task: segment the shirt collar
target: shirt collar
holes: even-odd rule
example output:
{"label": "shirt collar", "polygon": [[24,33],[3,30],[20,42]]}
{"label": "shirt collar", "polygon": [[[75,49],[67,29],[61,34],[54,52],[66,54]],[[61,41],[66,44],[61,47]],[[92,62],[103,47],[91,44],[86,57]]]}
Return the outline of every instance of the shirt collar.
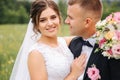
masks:
{"label": "shirt collar", "polygon": [[83,39],[86,41],[90,41],[89,42],[93,47],[95,45],[96,41],[96,39],[94,38],[96,35],[95,33],[94,35],[87,39]]}

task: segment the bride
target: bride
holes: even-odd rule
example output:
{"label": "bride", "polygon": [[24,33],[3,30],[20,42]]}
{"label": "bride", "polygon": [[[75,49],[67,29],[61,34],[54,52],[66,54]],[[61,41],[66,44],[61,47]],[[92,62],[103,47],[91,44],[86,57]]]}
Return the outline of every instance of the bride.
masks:
{"label": "bride", "polygon": [[86,58],[86,57],[84,54],[75,59],[73,59],[73,56],[71,52],[68,48],[68,46],[72,38],[73,37],[57,37],[58,29],[59,31],[61,21],[60,16],[60,14],[57,6],[55,2],[51,0],[37,0],[32,3],[31,12],[31,19],[28,25],[27,33],[26,34],[22,45],[16,59],[10,79],[11,80],[75,80],[81,75],[84,70],[84,66]]}

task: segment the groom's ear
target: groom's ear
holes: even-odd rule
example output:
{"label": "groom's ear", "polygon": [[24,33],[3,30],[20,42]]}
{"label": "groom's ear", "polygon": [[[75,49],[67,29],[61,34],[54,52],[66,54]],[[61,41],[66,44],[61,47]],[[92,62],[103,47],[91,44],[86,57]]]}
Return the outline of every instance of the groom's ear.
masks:
{"label": "groom's ear", "polygon": [[90,26],[91,26],[92,22],[92,18],[88,17],[85,19],[85,26],[86,28]]}

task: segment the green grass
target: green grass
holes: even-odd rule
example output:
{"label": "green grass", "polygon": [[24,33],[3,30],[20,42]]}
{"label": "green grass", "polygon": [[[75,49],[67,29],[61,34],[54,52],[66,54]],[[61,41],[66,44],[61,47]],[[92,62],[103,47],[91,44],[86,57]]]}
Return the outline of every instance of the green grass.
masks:
{"label": "green grass", "polygon": [[28,25],[22,25],[18,24],[14,25],[9,24],[7,25],[0,25],[0,80],[9,80],[9,77],[14,63],[17,53],[19,49],[25,33],[26,29],[26,26]]}
{"label": "green grass", "polygon": [[[0,80],[9,80],[9,77],[11,73],[14,62],[16,58],[16,56],[18,52],[19,49],[24,37],[26,31],[27,25],[25,24],[8,24],[6,25],[0,25]],[[68,36],[69,34],[68,26],[65,25],[61,27],[61,30],[59,36]]]}
{"label": "green grass", "polygon": [[60,33],[59,36],[69,36],[70,34],[69,33],[69,29],[68,25],[62,25],[60,29]]}

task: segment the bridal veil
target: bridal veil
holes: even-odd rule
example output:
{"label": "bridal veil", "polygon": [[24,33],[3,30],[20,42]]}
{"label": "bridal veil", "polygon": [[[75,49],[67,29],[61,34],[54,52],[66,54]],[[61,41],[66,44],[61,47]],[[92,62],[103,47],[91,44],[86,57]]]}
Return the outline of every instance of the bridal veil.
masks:
{"label": "bridal veil", "polygon": [[25,37],[19,51],[17,55],[17,56],[12,72],[10,78],[10,80],[30,80],[29,74],[27,66],[27,61],[29,48],[37,41],[38,37],[40,37],[40,35],[39,33],[36,37],[34,32],[33,29],[33,23],[31,21],[33,20],[30,19],[28,26],[27,31],[25,35]]}

